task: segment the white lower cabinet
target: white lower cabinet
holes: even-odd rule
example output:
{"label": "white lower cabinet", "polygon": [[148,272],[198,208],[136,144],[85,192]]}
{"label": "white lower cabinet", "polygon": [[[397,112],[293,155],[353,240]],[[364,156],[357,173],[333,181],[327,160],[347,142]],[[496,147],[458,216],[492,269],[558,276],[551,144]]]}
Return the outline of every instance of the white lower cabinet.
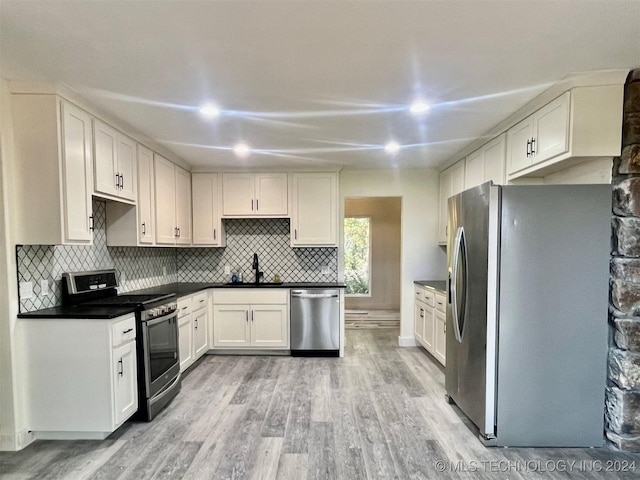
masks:
{"label": "white lower cabinet", "polygon": [[29,427],[38,439],[105,439],[137,411],[138,403],[136,345],[136,327],[134,314],[113,319],[20,319],[25,335],[25,343],[29,367],[26,377]]}
{"label": "white lower cabinet", "polygon": [[415,285],[415,305],[414,334],[417,341],[441,363],[445,366],[446,326],[446,297],[442,294],[423,286]]}
{"label": "white lower cabinet", "polygon": [[182,297],[177,301],[178,309],[179,345],[180,367],[182,372],[186,369],[207,352],[209,347],[208,338],[209,308],[209,290]]}
{"label": "white lower cabinet", "polygon": [[285,349],[289,348],[289,321],[288,290],[284,289],[245,289],[241,291],[233,289],[214,290],[213,299],[214,306],[213,310],[214,348],[222,348]]}
{"label": "white lower cabinet", "polygon": [[434,335],[434,348],[433,355],[445,366],[446,354],[446,297],[444,294],[436,293],[435,296],[434,321],[433,329]]}

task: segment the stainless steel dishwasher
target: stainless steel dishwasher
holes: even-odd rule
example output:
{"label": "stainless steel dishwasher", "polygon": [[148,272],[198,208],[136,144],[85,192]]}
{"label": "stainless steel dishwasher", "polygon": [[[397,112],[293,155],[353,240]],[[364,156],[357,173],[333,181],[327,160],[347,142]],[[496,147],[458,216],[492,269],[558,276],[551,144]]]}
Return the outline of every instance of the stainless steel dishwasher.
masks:
{"label": "stainless steel dishwasher", "polygon": [[292,289],[291,293],[290,312],[290,329],[291,351],[292,356],[339,356],[340,324],[340,300],[339,289]]}

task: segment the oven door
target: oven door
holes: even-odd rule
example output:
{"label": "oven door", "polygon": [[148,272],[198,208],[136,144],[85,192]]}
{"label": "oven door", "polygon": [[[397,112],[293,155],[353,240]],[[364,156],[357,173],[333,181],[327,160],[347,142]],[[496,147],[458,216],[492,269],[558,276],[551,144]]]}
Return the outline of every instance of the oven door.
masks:
{"label": "oven door", "polygon": [[178,332],[177,315],[175,312],[164,316],[148,320],[142,322],[145,385],[147,398],[151,398],[166,387],[179,373]]}

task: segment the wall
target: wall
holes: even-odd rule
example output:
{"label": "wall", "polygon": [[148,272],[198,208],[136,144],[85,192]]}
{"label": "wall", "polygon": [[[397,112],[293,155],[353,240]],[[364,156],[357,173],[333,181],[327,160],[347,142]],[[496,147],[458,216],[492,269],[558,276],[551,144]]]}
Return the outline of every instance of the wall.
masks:
{"label": "wall", "polygon": [[[93,199],[94,228],[94,240],[92,246],[64,246],[28,245],[16,247],[19,282],[32,281],[35,297],[31,299],[20,299],[20,311],[25,312],[62,305],[62,273],[115,268],[119,274],[120,292],[127,292],[177,282],[228,282],[231,276],[224,273],[224,266],[229,265],[234,271],[238,266],[244,271],[245,281],[253,281],[252,263],[253,253],[259,253],[260,269],[269,281],[278,272],[284,281],[320,282],[337,280],[337,248],[312,248],[292,249],[289,244],[289,219],[241,219],[225,220],[227,235],[227,248],[110,247],[106,246],[105,215],[105,202]],[[50,286],[50,295],[41,296],[40,281],[46,279]],[[322,266],[329,266],[331,275],[320,274]]]}
{"label": "wall", "polygon": [[[402,220],[401,243],[400,314],[401,312],[399,344],[403,346],[416,345],[413,333],[414,298],[413,281],[419,279],[444,279],[446,272],[446,252],[437,246],[438,210],[438,190],[439,172],[434,169],[387,169],[389,170],[342,171],[340,175],[340,218],[344,217],[345,198],[356,197],[400,197],[402,202],[401,216]],[[338,256],[340,279],[344,279],[342,246]],[[344,235],[340,226],[340,239]]]}
{"label": "wall", "polygon": [[365,198],[346,198],[345,203],[345,216],[370,217],[371,259],[370,296],[345,297],[345,309],[367,309],[396,310],[400,309],[401,214],[402,203],[399,197],[367,197]]}
{"label": "wall", "polygon": [[612,244],[610,324],[611,328],[609,358],[609,383],[606,393],[606,420],[607,436],[618,448],[640,452],[640,69],[630,72],[625,89],[622,149],[621,157],[614,160],[613,177],[613,240]]}
{"label": "wall", "polygon": [[5,80],[0,77],[0,178],[1,182],[0,195],[0,349],[0,450],[16,450],[22,448],[31,441],[26,428],[26,417],[22,406],[26,404],[19,380],[25,378],[20,345],[20,334],[16,316],[18,312],[18,298],[16,276],[16,264],[12,236],[17,219],[12,216],[13,183],[13,132],[11,118],[11,97]]}

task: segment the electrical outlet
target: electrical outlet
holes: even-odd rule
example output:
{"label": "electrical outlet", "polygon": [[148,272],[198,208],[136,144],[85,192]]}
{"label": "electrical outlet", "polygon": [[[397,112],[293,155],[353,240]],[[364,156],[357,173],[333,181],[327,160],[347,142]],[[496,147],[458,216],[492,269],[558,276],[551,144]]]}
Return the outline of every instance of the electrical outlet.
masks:
{"label": "electrical outlet", "polygon": [[121,271],[120,274],[120,285],[123,285],[126,281],[126,273],[123,271]]}
{"label": "electrical outlet", "polygon": [[165,267],[163,267],[163,276],[166,276],[167,274],[167,268]]}
{"label": "electrical outlet", "polygon": [[329,275],[331,274],[330,269],[328,266],[325,265],[321,267],[321,274],[324,275]]}
{"label": "electrical outlet", "polygon": [[49,289],[49,285],[48,280],[45,279],[40,281],[41,296],[48,296],[50,293]]}
{"label": "electrical outlet", "polygon": [[21,300],[32,299],[34,295],[33,292],[33,285],[31,281],[26,281],[28,282],[20,282],[19,284],[20,296]]}
{"label": "electrical outlet", "polygon": [[224,269],[224,273],[225,275],[229,275],[231,273],[230,268],[230,266],[229,265],[225,265]]}

